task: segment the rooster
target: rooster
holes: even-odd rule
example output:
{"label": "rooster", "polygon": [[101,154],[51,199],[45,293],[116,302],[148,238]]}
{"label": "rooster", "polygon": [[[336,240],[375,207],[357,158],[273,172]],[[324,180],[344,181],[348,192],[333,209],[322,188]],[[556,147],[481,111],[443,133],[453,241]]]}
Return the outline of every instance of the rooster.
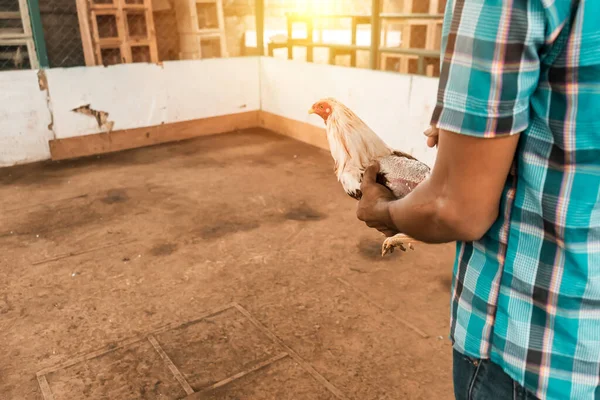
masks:
{"label": "rooster", "polygon": [[[373,161],[378,161],[380,165],[380,172],[377,178],[378,183],[385,185],[397,198],[403,198],[430,175],[430,167],[408,154],[391,148],[353,112],[341,103],[332,98],[326,98],[314,103],[308,114],[316,114],[325,121],[328,142],[335,165],[335,172],[339,181],[347,194],[358,201],[362,195],[360,187],[364,171]],[[396,247],[406,252],[405,245],[412,249],[415,240],[404,234],[398,234],[385,240],[382,246],[382,256],[393,252]]]}

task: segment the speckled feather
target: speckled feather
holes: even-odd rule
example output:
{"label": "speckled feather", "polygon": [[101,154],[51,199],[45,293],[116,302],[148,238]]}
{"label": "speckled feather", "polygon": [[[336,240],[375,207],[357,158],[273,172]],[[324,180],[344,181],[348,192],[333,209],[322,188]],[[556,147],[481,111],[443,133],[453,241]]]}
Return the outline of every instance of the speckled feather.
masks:
{"label": "speckled feather", "polygon": [[380,182],[390,189],[397,198],[402,198],[408,194],[419,184],[429,176],[430,172],[430,168],[425,164],[413,158],[408,158],[401,153],[395,152],[394,154],[379,159],[380,167]]}

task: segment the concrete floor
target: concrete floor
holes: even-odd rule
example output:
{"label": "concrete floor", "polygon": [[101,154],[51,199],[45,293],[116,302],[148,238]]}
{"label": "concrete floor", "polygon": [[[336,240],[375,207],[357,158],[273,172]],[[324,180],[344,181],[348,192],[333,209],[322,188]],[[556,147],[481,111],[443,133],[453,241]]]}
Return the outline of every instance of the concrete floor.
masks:
{"label": "concrete floor", "polygon": [[[312,367],[347,399],[451,399],[451,347],[447,338],[449,318],[449,291],[454,245],[418,246],[415,251],[380,258],[381,236],[355,219],[355,201],[345,195],[335,178],[329,153],[259,129],[73,161],[37,164],[0,170],[0,312],[0,399],[42,399],[36,372],[168,324],[189,321],[216,307],[235,301],[303,360],[286,358],[205,394],[210,399],[323,399],[336,397],[306,369]],[[278,354],[281,349],[238,313],[232,310],[157,336],[159,343],[196,392]],[[47,375],[55,399],[176,399],[186,395],[146,342],[142,342]],[[425,339],[408,324],[430,336]]]}

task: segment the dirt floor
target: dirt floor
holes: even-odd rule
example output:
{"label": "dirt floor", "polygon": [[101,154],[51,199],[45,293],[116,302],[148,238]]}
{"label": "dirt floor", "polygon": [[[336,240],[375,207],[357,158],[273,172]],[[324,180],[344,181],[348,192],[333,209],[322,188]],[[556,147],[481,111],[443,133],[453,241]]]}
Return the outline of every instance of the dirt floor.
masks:
{"label": "dirt floor", "polygon": [[[329,153],[259,129],[72,161],[0,169],[0,399],[43,399],[36,373],[42,371],[42,383],[55,399],[210,399],[451,399],[451,347],[447,338],[449,318],[449,290],[454,246],[416,246],[416,250],[380,258],[381,236],[355,219],[355,201],[345,195],[335,178]],[[163,352],[184,383],[178,380],[157,348]]]}

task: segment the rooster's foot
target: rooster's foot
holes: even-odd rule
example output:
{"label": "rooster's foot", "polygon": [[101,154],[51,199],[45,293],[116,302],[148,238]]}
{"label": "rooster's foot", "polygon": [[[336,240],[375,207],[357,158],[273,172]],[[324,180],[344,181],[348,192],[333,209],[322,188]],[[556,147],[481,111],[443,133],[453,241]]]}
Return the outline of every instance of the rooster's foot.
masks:
{"label": "rooster's foot", "polygon": [[387,238],[384,242],[382,246],[382,256],[393,253],[395,248],[399,248],[403,251],[406,251],[406,246],[412,250],[414,250],[413,243],[417,242],[412,238],[406,235],[402,234],[397,234],[397,235]]}

